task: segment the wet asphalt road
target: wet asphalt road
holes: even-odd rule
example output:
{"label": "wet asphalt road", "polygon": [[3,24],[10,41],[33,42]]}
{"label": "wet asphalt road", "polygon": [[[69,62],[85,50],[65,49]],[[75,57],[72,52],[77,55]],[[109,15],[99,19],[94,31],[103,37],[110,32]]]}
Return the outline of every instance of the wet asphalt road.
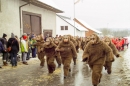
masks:
{"label": "wet asphalt road", "polygon": [[[63,72],[62,65],[60,68],[56,68],[55,72],[52,74],[48,74],[47,68],[46,64],[42,69],[39,65],[39,60],[36,58],[32,58],[28,61],[29,65],[24,65],[20,62],[18,63],[18,67],[16,68],[12,68],[11,65],[10,65],[6,67],[3,66],[2,70],[1,68],[0,71],[0,86],[92,86],[91,77],[91,71],[87,64],[81,62],[82,53],[83,53],[80,49],[79,55],[78,53],[77,65],[74,66],[73,61],[72,62],[71,66],[72,70],[70,73],[68,78],[64,80],[63,77]],[[129,59],[130,53],[130,47],[129,49],[125,49],[125,51],[121,51],[120,54],[121,54],[123,58],[115,58],[115,62],[113,63],[112,70],[112,74],[110,75],[108,75],[106,71],[103,68],[101,83],[97,86],[130,86],[130,57]]]}

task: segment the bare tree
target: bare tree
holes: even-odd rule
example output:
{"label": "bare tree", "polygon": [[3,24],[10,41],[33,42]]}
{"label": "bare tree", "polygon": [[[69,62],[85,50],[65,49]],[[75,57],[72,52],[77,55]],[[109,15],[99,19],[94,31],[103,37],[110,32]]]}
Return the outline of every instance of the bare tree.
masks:
{"label": "bare tree", "polygon": [[108,28],[104,28],[100,29],[100,30],[104,36],[113,35],[111,36],[118,37],[123,37],[130,36],[130,29],[120,30],[116,29],[118,30],[112,30]]}

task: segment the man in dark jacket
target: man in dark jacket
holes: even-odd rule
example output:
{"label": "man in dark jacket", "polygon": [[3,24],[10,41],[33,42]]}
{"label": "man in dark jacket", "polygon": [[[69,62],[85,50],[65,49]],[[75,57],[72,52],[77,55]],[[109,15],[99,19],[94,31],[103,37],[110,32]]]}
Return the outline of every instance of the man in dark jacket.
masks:
{"label": "man in dark jacket", "polygon": [[9,51],[11,57],[11,61],[12,67],[16,67],[17,65],[17,54],[19,51],[19,44],[15,37],[13,33],[11,33],[11,39],[10,37],[7,44],[7,48],[11,47],[11,51]]}
{"label": "man in dark jacket", "polygon": [[7,49],[7,36],[4,32],[3,34],[3,38],[2,36],[3,40],[3,43],[2,43],[4,47],[4,51],[2,52],[3,54],[3,65],[6,66],[8,65],[7,61],[8,63],[8,52],[6,51]]}

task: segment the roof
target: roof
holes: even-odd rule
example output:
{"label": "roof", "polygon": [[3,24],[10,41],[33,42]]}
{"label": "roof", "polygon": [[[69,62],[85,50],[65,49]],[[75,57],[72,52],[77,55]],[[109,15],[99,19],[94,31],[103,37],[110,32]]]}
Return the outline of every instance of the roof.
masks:
{"label": "roof", "polygon": [[[36,6],[50,10],[57,13],[63,13],[63,11],[51,0],[31,0],[31,2],[30,3]],[[29,2],[29,0],[28,0],[24,0],[22,1]]]}
{"label": "roof", "polygon": [[75,22],[75,26],[74,24],[74,21],[72,20],[59,15],[56,15],[59,17],[69,24],[77,29],[77,30],[82,31],[88,31],[88,30],[79,24]]}
{"label": "roof", "polygon": [[67,19],[71,19],[71,16],[69,14],[63,13],[55,13],[58,15],[63,18]]}
{"label": "roof", "polygon": [[91,30],[97,33],[103,33],[93,28],[84,21],[80,19],[74,18],[86,27],[86,28]]}

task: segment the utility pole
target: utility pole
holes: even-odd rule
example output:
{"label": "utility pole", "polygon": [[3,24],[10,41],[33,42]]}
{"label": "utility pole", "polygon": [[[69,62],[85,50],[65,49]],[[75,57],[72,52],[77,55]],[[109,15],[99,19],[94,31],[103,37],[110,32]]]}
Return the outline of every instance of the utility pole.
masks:
{"label": "utility pole", "polygon": [[74,21],[75,17],[75,5],[81,0],[74,1],[76,0],[74,0],[73,4],[74,2],[74,20],[73,18],[74,24],[74,36],[76,36],[76,31],[75,28],[76,30],[75,25],[75,19]]}
{"label": "utility pole", "polygon": [[[74,19],[75,17],[75,0],[74,1]],[[73,18],[74,24],[74,37],[75,35],[75,22]]]}

